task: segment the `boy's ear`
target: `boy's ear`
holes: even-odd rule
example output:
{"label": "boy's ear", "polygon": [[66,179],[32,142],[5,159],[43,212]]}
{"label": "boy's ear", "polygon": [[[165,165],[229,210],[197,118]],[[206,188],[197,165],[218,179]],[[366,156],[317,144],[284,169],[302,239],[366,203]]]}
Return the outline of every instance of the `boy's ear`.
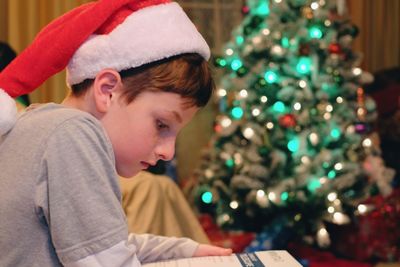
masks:
{"label": "boy's ear", "polygon": [[111,69],[104,69],[97,74],[93,86],[93,92],[97,111],[102,113],[106,112],[111,104],[111,100],[116,91],[122,86],[120,74],[116,71]]}

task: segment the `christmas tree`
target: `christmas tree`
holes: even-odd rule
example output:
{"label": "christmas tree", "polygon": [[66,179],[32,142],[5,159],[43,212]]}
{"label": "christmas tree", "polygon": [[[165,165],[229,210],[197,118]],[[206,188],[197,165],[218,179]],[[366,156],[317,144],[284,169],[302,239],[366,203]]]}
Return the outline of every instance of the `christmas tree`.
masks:
{"label": "christmas tree", "polygon": [[233,31],[231,41],[227,43],[221,55],[214,58],[215,65],[223,71],[217,90],[219,113],[215,121],[215,133],[196,173],[198,181],[194,194],[195,203],[200,212],[212,214],[220,227],[275,235],[285,233],[286,237],[279,240],[302,239],[326,248],[331,243],[326,223],[345,224],[351,222],[357,216],[368,212],[372,208],[362,201],[375,194],[389,195],[391,191],[390,181],[394,175],[385,168],[379,155],[380,151],[370,125],[376,117],[375,102],[364,94],[363,85],[372,81],[372,75],[360,68],[361,55],[352,49],[352,43],[358,32],[358,28],[352,24],[347,14],[344,0],[248,0],[242,8],[243,22]]}

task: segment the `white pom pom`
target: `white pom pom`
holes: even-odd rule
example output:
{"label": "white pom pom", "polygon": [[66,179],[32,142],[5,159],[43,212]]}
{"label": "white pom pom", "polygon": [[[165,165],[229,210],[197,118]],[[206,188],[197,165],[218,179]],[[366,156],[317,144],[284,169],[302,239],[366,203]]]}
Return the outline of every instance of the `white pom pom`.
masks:
{"label": "white pom pom", "polygon": [[1,136],[8,132],[14,125],[16,121],[17,115],[17,109],[16,104],[13,98],[10,97],[5,91],[0,88],[0,136]]}

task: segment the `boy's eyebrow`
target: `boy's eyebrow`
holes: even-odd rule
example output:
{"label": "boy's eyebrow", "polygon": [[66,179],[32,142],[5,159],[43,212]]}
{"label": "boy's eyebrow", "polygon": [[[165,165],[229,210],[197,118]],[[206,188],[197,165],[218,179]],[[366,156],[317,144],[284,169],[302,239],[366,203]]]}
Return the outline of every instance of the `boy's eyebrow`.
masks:
{"label": "boy's eyebrow", "polygon": [[171,112],[174,116],[176,120],[180,123],[182,123],[182,119],[179,113],[175,111],[171,111]]}

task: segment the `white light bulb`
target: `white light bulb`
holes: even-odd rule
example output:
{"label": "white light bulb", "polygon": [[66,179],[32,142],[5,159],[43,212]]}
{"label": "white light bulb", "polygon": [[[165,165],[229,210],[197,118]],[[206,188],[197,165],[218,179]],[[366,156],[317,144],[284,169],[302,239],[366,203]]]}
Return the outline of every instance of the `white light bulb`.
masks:
{"label": "white light bulb", "polygon": [[252,128],[248,127],[244,129],[243,134],[245,138],[250,139],[254,136],[254,130]]}
{"label": "white light bulb", "polygon": [[262,103],[266,103],[268,100],[269,99],[265,96],[261,96],[260,99],[260,100]]}
{"label": "white light bulb", "polygon": [[217,92],[217,93],[219,97],[223,97],[227,95],[227,91],[225,89],[221,88],[219,88]]}
{"label": "white light bulb", "polygon": [[237,209],[239,205],[240,204],[236,201],[232,201],[231,203],[230,201],[230,207],[233,209]]}

